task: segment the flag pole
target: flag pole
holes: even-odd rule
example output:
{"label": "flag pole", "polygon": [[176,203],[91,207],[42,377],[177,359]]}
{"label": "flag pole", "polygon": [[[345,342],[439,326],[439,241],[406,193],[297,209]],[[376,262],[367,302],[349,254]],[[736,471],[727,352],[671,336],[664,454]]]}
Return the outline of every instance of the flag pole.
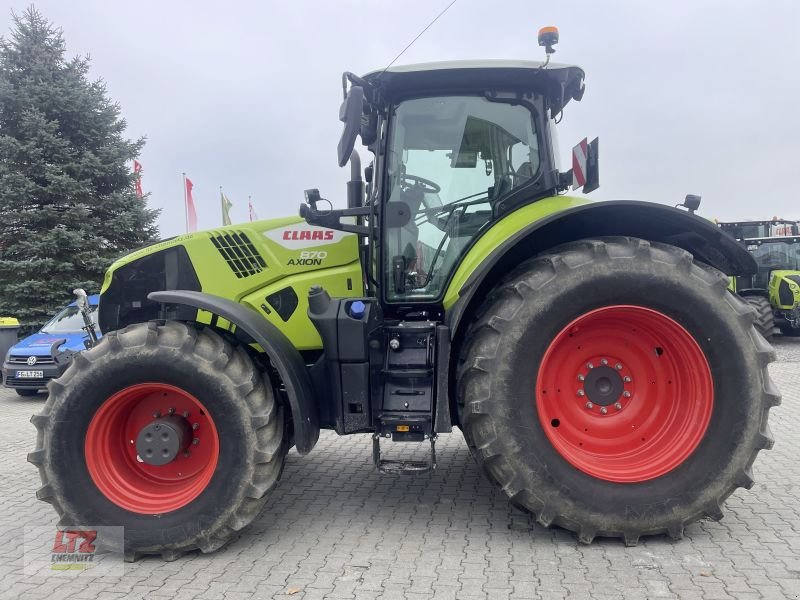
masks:
{"label": "flag pole", "polygon": [[182,173],[183,183],[184,205],[185,223],[186,233],[190,232],[189,231],[188,226],[188,201],[187,196],[186,177],[186,173],[184,172]]}
{"label": "flag pole", "polygon": [[222,224],[224,227],[225,223],[225,204],[223,194],[223,187],[219,185],[220,195],[220,204],[221,212]]}

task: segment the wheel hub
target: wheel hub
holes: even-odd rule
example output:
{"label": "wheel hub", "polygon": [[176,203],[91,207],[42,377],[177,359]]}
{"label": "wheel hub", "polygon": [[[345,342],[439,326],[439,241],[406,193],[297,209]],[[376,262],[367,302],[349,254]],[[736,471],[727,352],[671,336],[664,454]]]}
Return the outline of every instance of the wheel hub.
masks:
{"label": "wheel hub", "polygon": [[187,450],[192,441],[192,428],[187,419],[176,416],[169,416],[154,419],[140,430],[136,440],[136,448],[138,456],[144,463],[156,466],[160,466],[170,463],[180,454]]}
{"label": "wheel hub", "polygon": [[613,368],[606,366],[601,366],[589,370],[584,379],[583,388],[586,398],[595,405],[604,406],[608,406],[617,402],[621,399],[624,389],[624,383],[621,375]]}

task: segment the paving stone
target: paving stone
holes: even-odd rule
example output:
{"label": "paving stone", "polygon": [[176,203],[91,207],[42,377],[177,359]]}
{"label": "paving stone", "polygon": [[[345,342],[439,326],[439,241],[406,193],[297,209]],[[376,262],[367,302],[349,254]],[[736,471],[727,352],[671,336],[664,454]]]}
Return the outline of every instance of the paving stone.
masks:
{"label": "paving stone", "polygon": [[688,527],[684,539],[676,542],[663,537],[650,538],[629,549],[617,540],[597,540],[590,546],[579,545],[569,532],[543,529],[527,515],[511,507],[502,493],[482,478],[459,432],[440,436],[437,451],[441,466],[432,475],[416,478],[383,477],[372,468],[370,436],[339,437],[323,431],[317,448],[306,457],[290,452],[282,481],[270,497],[262,514],[234,543],[212,555],[193,553],[168,564],[155,557],[126,565],[123,577],[93,578],[82,576],[25,577],[21,552],[24,526],[54,526],[58,518],[50,506],[35,500],[33,493],[40,484],[36,470],[24,460],[36,437],[29,416],[41,410],[45,396],[25,400],[8,390],[0,389],[0,531],[0,600],[81,598],[173,598],[177,600],[261,599],[316,600],[341,598],[399,600],[503,598],[547,600],[588,598],[599,600],[678,598],[757,600],[798,598],[800,586],[800,477],[800,339],[778,338],[775,343],[779,361],[769,367],[784,396],[783,405],[771,411],[770,423],[776,442],[773,450],[761,453],[753,468],[757,484],[749,491],[737,490],[728,500],[722,522],[703,521]]}

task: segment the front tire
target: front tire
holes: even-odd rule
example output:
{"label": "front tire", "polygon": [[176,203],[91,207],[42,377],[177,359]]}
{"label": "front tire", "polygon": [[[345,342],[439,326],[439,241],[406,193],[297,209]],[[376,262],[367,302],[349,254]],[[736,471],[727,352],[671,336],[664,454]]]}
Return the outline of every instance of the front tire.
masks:
{"label": "front tire", "polygon": [[762,296],[747,296],[743,299],[756,311],[756,317],[754,323],[756,329],[766,340],[770,341],[774,336],[780,332],[775,323],[775,318],[773,309],[768,299]]}
{"label": "front tire", "polygon": [[485,302],[467,334],[456,386],[463,430],[484,473],[506,493],[514,504],[533,513],[543,526],[557,525],[576,532],[580,541],[589,544],[596,536],[619,537],[632,546],[642,536],[665,533],[680,538],[686,525],[706,516],[719,520],[723,501],[737,488],[753,485],[751,466],[759,450],[773,446],[767,422],[768,410],[781,399],[766,370],[775,353],[753,327],[753,313],[742,299],[726,291],[727,278],[678,248],[631,238],[610,238],[569,243],[523,264],[498,285]]}
{"label": "front tire", "polygon": [[[123,552],[129,561],[146,554],[160,554],[169,561],[194,548],[208,553],[224,545],[257,516],[281,473],[286,453],[283,414],[269,382],[242,347],[235,347],[210,329],[196,329],[180,322],[138,324],[106,335],[96,347],[78,355],[62,377],[50,383],[50,394],[42,413],[31,418],[38,431],[36,449],[27,459],[38,467],[43,484],[36,497],[52,504],[61,517],[59,525],[72,526],[124,526],[124,548],[111,548]],[[175,434],[162,448],[145,441],[157,423],[159,435],[168,430]]]}

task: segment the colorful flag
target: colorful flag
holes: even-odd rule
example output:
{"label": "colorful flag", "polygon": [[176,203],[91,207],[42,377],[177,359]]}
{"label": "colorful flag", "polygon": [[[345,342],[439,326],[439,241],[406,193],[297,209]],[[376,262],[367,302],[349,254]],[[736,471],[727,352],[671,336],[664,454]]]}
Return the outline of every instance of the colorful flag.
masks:
{"label": "colorful flag", "polygon": [[187,232],[193,232],[197,231],[197,215],[192,195],[193,184],[189,178],[185,176],[185,190],[186,212],[186,216]]}
{"label": "colorful flag", "polygon": [[252,222],[258,220],[258,217],[255,211],[254,207],[252,203],[251,197],[248,197],[249,214],[249,218],[250,222]]}
{"label": "colorful flag", "polygon": [[138,160],[134,160],[135,189],[136,197],[142,200],[143,196],[143,193],[141,181],[141,175],[142,167]]}
{"label": "colorful flag", "polygon": [[220,187],[221,202],[222,216],[222,222],[223,226],[229,225],[233,224],[232,223],[229,211],[232,207],[232,203],[230,201],[225,195]]}

